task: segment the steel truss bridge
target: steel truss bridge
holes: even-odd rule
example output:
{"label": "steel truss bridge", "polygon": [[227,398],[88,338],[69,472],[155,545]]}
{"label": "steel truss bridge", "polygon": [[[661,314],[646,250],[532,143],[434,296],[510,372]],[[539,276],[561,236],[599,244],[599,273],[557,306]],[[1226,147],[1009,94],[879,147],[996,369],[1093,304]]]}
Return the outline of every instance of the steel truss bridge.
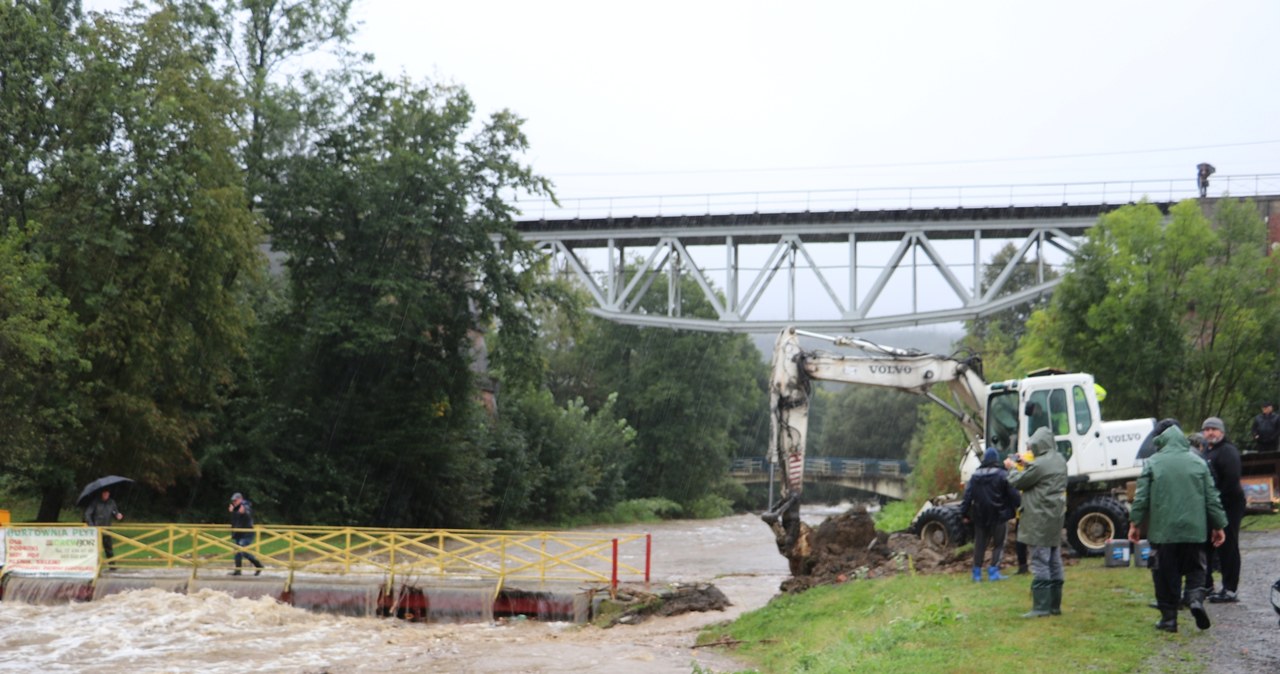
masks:
{"label": "steel truss bridge", "polygon": [[[1047,295],[1059,283],[1059,273],[1080,247],[1086,231],[1105,213],[1146,194],[1165,195],[1163,180],[1155,188],[1131,182],[1127,191],[1103,183],[1099,193],[1063,193],[1063,197],[1100,198],[1096,203],[1041,205],[916,207],[922,197],[911,196],[906,207],[863,210],[857,208],[729,214],[600,216],[518,221],[517,229],[525,239],[551,256],[556,271],[574,278],[592,295],[594,314],[621,323],[665,328],[730,332],[775,332],[790,324],[837,333],[972,320]],[[1255,196],[1264,214],[1274,217],[1280,206],[1280,175],[1233,177],[1231,197]],[[1194,185],[1174,187],[1170,180],[1165,201],[1149,201],[1165,213],[1180,198],[1195,197]],[[1014,251],[990,283],[984,273],[994,254],[1009,245]],[[713,317],[686,315],[691,299],[710,308]],[[1015,271],[1034,269],[1034,280],[1010,283]],[[1217,198],[1201,199],[1205,210],[1212,210]],[[1120,195],[1120,203],[1106,201]]]}

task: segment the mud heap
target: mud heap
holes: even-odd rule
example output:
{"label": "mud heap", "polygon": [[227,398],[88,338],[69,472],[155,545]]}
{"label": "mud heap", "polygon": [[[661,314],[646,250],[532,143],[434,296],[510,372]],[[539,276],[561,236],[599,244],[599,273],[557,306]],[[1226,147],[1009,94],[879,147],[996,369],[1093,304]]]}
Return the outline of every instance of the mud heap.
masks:
{"label": "mud heap", "polygon": [[883,577],[913,569],[918,573],[939,573],[965,570],[970,564],[970,555],[940,550],[924,544],[918,537],[907,533],[888,534],[876,530],[873,519],[863,506],[856,506],[848,512],[827,518],[815,530],[804,526],[802,535],[806,540],[797,548],[806,551],[803,561],[792,559],[793,576],[782,582],[781,591],[792,593],[802,592],[814,586],[844,582],[855,579]]}
{"label": "mud heap", "polygon": [[714,585],[708,583],[686,584],[675,583],[652,590],[645,586],[631,585],[623,586],[614,598],[601,601],[593,621],[596,625],[607,628],[619,624],[638,624],[653,616],[666,617],[694,611],[703,612],[714,610],[721,611],[732,604],[727,597]]}

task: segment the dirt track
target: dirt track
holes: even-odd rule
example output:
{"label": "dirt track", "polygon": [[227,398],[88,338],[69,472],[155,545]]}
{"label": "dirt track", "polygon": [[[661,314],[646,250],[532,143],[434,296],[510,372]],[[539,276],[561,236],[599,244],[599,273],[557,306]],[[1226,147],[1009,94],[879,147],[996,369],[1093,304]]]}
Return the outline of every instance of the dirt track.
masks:
{"label": "dirt track", "polygon": [[[1240,602],[1236,604],[1207,604],[1213,624],[1209,630],[1202,632],[1196,631],[1188,613],[1179,614],[1179,635],[1157,635],[1153,638],[1166,638],[1169,644],[1160,654],[1144,663],[1143,672],[1160,673],[1191,671],[1205,671],[1223,674],[1253,674],[1261,672],[1280,672],[1280,618],[1270,604],[1270,587],[1280,576],[1280,530],[1264,532],[1241,532],[1242,570],[1239,591]],[[1153,609],[1151,619],[1153,625],[1159,616]]]}

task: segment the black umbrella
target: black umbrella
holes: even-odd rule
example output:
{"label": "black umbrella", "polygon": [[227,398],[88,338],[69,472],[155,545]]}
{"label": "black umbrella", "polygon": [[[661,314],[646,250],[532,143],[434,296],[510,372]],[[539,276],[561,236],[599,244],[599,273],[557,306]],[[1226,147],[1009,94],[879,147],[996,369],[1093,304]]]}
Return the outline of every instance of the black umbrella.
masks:
{"label": "black umbrella", "polygon": [[81,507],[87,507],[87,502],[96,496],[105,489],[115,491],[117,487],[125,485],[132,484],[134,480],[122,476],[109,475],[97,479],[89,483],[82,491],[77,500],[77,505]]}

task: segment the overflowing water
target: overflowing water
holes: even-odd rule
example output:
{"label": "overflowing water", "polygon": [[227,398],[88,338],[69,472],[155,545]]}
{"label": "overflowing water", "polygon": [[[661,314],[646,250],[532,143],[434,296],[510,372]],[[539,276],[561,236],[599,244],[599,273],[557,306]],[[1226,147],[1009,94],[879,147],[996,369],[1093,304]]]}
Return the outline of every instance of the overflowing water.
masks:
{"label": "overflowing water", "polygon": [[[181,578],[150,578],[145,581],[160,587],[131,589],[144,581],[124,573],[105,576],[94,601],[71,601],[90,596],[84,581],[69,582],[59,590],[39,590],[29,579],[9,578],[4,601],[0,601],[0,672],[85,672],[367,672],[435,671],[484,673],[605,671],[613,673],[690,672],[692,662],[715,671],[735,671],[743,667],[712,649],[691,649],[699,627],[765,604],[786,574],[786,560],[777,553],[771,531],[753,514],[727,518],[599,528],[620,533],[653,532],[653,582],[713,582],[735,603],[727,612],[694,613],[609,629],[521,619],[518,615],[493,619],[492,584],[460,584],[451,588],[408,579],[441,614],[410,621],[373,616],[379,583],[336,578],[295,580],[295,604],[330,604],[337,615],[298,608],[277,601],[285,586],[281,577],[195,578],[184,595]],[[529,600],[545,602],[547,611],[569,616],[571,608],[534,594]],[[462,613],[478,617],[482,622],[448,625]],[[44,593],[27,602],[10,591]],[[814,510],[805,515],[819,517],[823,512]]]}

